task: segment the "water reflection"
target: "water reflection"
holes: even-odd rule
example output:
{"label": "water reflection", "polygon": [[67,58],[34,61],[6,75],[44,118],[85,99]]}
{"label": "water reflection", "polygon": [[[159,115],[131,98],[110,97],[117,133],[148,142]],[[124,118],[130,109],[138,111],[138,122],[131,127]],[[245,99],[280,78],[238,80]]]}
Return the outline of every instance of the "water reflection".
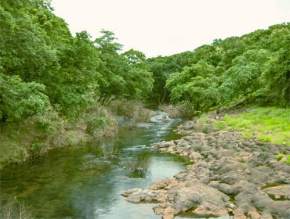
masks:
{"label": "water reflection", "polygon": [[105,218],[103,219],[138,218],[160,218],[153,214],[152,205],[134,205],[127,202],[120,196],[122,191],[135,187],[146,187],[154,181],[171,176],[183,169],[183,165],[181,161],[172,156],[166,155],[161,155],[150,150],[149,145],[154,142],[162,140],[169,134],[171,129],[176,121],[168,119],[166,116],[158,114],[157,117],[153,118],[153,123],[143,124],[137,128],[132,129],[124,127],[121,131],[120,136],[115,142],[110,142],[97,147],[90,146],[76,149],[63,149],[52,151],[46,156],[39,159],[31,163],[27,163],[20,166],[12,166],[4,170],[1,174],[1,202],[3,206],[7,201],[12,199],[25,205],[34,218],[47,218],[60,219],[65,218],[88,219]]}

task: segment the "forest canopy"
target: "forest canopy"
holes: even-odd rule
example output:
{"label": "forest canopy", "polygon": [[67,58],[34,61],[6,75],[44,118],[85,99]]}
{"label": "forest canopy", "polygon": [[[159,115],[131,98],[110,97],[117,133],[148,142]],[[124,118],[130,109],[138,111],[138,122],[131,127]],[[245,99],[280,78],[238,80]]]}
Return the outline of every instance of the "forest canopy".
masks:
{"label": "forest canopy", "polygon": [[65,21],[55,15],[48,1],[43,0],[15,1],[3,0],[0,4],[0,101],[0,118],[2,122],[18,122],[34,115],[42,114],[49,109],[57,112],[61,115],[68,118],[76,117],[97,101],[122,98],[139,100],[156,104],[169,103],[190,105],[194,113],[198,113],[227,105],[241,103],[246,104],[251,103],[271,105],[288,106],[290,102],[290,54],[289,50],[290,34],[290,24],[286,23],[272,26],[265,30],[258,30],[240,37],[232,37],[222,40],[218,39],[208,45],[204,45],[194,50],[164,57],[146,58],[142,52],[133,49],[123,52],[122,47],[112,32],[103,30],[100,37],[94,39],[86,32],[71,34]]}
{"label": "forest canopy", "polygon": [[109,31],[102,31],[102,36],[93,40],[87,32],[76,33],[74,37],[70,32],[66,23],[60,18],[54,15],[48,1],[38,0],[23,1],[19,0],[12,1],[4,0],[0,2],[0,24],[1,28],[0,35],[0,118],[2,122],[13,121],[20,121],[30,116],[43,113],[48,109],[52,108],[67,117],[76,117],[89,106],[97,100],[111,98],[143,99],[147,97],[152,89],[154,79],[145,62],[145,55],[139,51],[131,50],[124,53],[120,52],[122,47],[117,41],[113,33]]}
{"label": "forest canopy", "polygon": [[154,89],[159,90],[156,93],[162,94],[163,100],[167,100],[176,104],[185,103],[191,106],[193,111],[197,113],[219,108],[225,106],[239,104],[252,104],[286,106],[290,105],[290,24],[286,23],[272,26],[265,30],[258,30],[240,37],[232,37],[222,40],[215,40],[211,45],[204,45],[196,49],[192,52],[188,52],[166,57],[159,57],[148,60],[155,79]]}

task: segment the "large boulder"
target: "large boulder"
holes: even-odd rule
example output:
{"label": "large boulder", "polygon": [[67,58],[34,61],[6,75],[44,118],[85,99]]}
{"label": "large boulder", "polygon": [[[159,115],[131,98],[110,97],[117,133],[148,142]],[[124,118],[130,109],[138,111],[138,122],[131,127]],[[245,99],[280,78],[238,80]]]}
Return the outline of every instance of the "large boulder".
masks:
{"label": "large boulder", "polygon": [[174,188],[173,191],[169,191],[169,200],[172,204],[177,214],[178,213],[192,211],[193,214],[204,216],[204,215],[213,216],[222,216],[227,215],[227,210],[226,208],[229,197],[217,190],[213,188],[199,182],[195,182],[188,186],[186,184],[184,187]]}

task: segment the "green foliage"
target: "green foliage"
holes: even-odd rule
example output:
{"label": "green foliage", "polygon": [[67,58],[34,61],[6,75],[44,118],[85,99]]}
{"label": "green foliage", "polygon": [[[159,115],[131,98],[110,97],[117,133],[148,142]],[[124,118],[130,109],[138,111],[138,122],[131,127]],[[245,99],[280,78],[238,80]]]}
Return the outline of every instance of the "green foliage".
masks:
{"label": "green foliage", "polygon": [[288,154],[279,153],[277,156],[276,154],[276,158],[277,160],[287,164],[290,165],[290,154],[286,155]]}
{"label": "green foliage", "polygon": [[[109,31],[101,31],[102,35],[93,41],[86,32],[77,33],[75,37],[71,35],[65,22],[60,18],[54,15],[48,2],[44,0],[14,1],[3,0],[0,4],[0,23],[1,27],[0,38],[0,68],[1,74],[14,78],[21,78],[23,82],[11,82],[8,86],[22,86],[17,93],[27,84],[28,89],[41,92],[47,96],[54,109],[69,118],[76,118],[98,99],[108,99],[112,97],[124,97],[130,99],[142,99],[150,94],[153,84],[152,74],[147,67],[145,55],[138,51],[131,50],[123,54],[119,53],[122,47],[116,40],[114,34]],[[30,98],[30,107],[32,112],[28,112],[28,100],[23,100],[23,110],[21,106],[15,114],[11,104],[4,102],[5,110],[2,108],[2,117],[8,116],[20,121],[22,117],[28,116],[35,111],[40,111],[40,97],[34,97],[36,103]],[[26,98],[28,91],[22,97]],[[18,93],[17,99],[22,98]]]}
{"label": "green foliage", "polygon": [[112,138],[116,136],[118,130],[117,125],[118,127],[117,122],[114,116],[105,108],[99,105],[96,105],[96,106],[89,109],[84,115],[84,119],[86,126],[86,133],[87,133],[93,138],[92,142],[100,142],[106,139],[107,138]]}
{"label": "green foliage", "polygon": [[184,52],[182,53],[166,57],[158,56],[160,57],[152,58],[147,60],[147,63],[149,67],[149,71],[153,73],[153,78],[154,80],[152,92],[150,96],[150,101],[155,103],[157,104],[169,102],[169,91],[165,85],[167,80],[172,73],[179,72],[183,69],[182,68],[192,63],[192,61],[194,54],[191,52]]}
{"label": "green foliage", "polygon": [[145,55],[139,51],[131,50],[121,54],[122,45],[117,42],[113,33],[109,31],[102,31],[100,38],[92,39],[85,31],[72,36],[65,21],[54,14],[48,0],[31,0],[27,1],[17,0],[1,0],[0,5],[0,127],[1,131],[0,140],[0,163],[6,163],[12,160],[16,162],[24,161],[32,154],[40,154],[53,147],[74,144],[80,144],[91,138],[96,142],[105,136],[112,137],[116,130],[117,125],[111,114],[103,110],[90,111],[92,107],[97,105],[100,100],[104,104],[113,99],[140,100],[145,100],[152,91],[153,83],[153,77],[147,64]]}
{"label": "green foliage", "polygon": [[134,100],[125,100],[119,99],[111,102],[108,107],[114,114],[120,116],[124,116],[130,119],[131,121],[136,122],[148,122],[152,116],[153,115],[151,110],[147,109],[142,102]]}
{"label": "green foliage", "polygon": [[260,78],[262,73],[265,68],[265,64],[267,61],[270,55],[268,51],[263,49],[258,50],[249,50],[237,57],[232,61],[232,66],[226,70],[222,77],[222,83],[220,87],[220,91],[222,95],[224,102],[230,102],[236,99],[247,98],[257,98],[259,95],[259,90],[262,86],[262,82]]}
{"label": "green foliage", "polygon": [[230,115],[226,115],[222,120],[216,122],[215,127],[225,129],[234,129],[240,131],[245,137],[250,138],[254,137],[261,141],[274,143],[275,144],[279,144],[290,145],[290,109],[285,108],[269,107],[253,107],[244,112],[237,114]]}
{"label": "green foliage", "polygon": [[211,86],[213,85],[212,80],[216,79],[211,77],[215,69],[214,66],[209,64],[204,61],[199,62],[189,67],[185,67],[180,74],[176,73],[172,75],[168,81],[166,86],[171,90],[171,97],[172,101],[176,102],[189,101],[191,102],[196,112],[206,110],[215,103],[218,99],[216,90],[216,86]]}
{"label": "green foliage", "polygon": [[[70,32],[64,20],[54,15],[48,0],[0,0],[0,113],[1,127],[12,125],[16,126],[31,119],[34,127],[47,135],[39,134],[37,142],[29,141],[29,145],[36,150],[41,149],[43,138],[50,142],[49,133],[55,133],[58,127],[62,127],[61,121],[76,121],[99,101],[104,104],[117,99],[123,99],[132,101],[139,100],[149,100],[156,104],[171,102],[181,106],[184,115],[191,116],[208,110],[238,103],[255,103],[271,105],[288,106],[290,102],[290,43],[290,23],[275,25],[266,30],[259,30],[241,37],[232,37],[222,40],[216,40],[210,45],[204,45],[194,50],[165,57],[159,57],[147,59],[143,53],[132,49],[121,53],[122,45],[118,43],[114,33],[104,30],[98,38],[92,39],[87,32],[77,33],[74,37]],[[96,130],[101,128],[106,124],[114,125],[109,114],[92,114],[96,116],[85,123],[89,126],[87,132],[95,136],[100,136]],[[260,138],[269,141],[276,140],[264,133]],[[132,113],[132,118],[146,117],[149,113],[139,116]],[[23,157],[27,157],[26,152],[23,148]]]}
{"label": "green foliage", "polygon": [[127,82],[126,88],[127,98],[133,97],[133,98],[137,99],[141,99],[141,100],[147,97],[151,94],[153,86],[153,81],[154,83],[152,72],[150,72],[148,67],[145,61],[146,61],[146,57],[145,56],[142,52],[134,50],[130,50],[122,54],[122,56],[129,65],[128,68],[129,69],[125,77],[125,79]]}
{"label": "green foliage", "polygon": [[109,31],[102,31],[102,36],[96,39],[95,42],[96,47],[100,50],[100,54],[101,64],[99,70],[101,76],[99,81],[100,87],[100,94],[102,98],[107,98],[111,96],[124,98],[135,99],[141,99],[147,96],[151,91],[153,82],[152,73],[148,71],[148,67],[145,63],[145,55],[138,51],[130,50],[122,54],[118,54],[121,48],[121,45],[115,41],[116,39],[113,33]]}
{"label": "green foliage", "polygon": [[43,114],[50,105],[48,97],[44,93],[45,87],[42,85],[35,82],[26,83],[21,80],[19,76],[11,76],[11,77],[0,74],[0,118],[2,122],[13,121],[20,121],[29,117],[33,116],[37,114]]}
{"label": "green foliage", "polygon": [[89,36],[86,32],[77,33],[75,38],[71,40],[71,43],[61,50],[59,54],[61,66],[55,74],[47,75],[44,80],[47,85],[48,93],[52,100],[52,103],[60,105],[62,112],[66,115],[77,117],[80,112],[85,109],[94,102],[94,100],[99,92],[98,78],[100,73],[96,70],[100,64],[99,53],[94,47]]}
{"label": "green foliage", "polygon": [[[249,34],[239,37],[231,37],[224,40],[216,40],[210,45],[205,45],[200,47],[184,56],[181,53],[174,56],[153,58],[149,63],[151,67],[154,76],[159,82],[155,81],[154,88],[161,91],[166,87],[166,94],[173,103],[177,103],[190,102],[195,112],[194,114],[227,105],[244,104],[252,103],[261,104],[286,106],[290,105],[290,67],[289,63],[290,55],[288,47],[290,42],[290,24],[285,24],[275,25],[266,30],[258,30]],[[176,65],[176,60],[171,57],[178,57],[184,60],[184,65]],[[163,68],[170,66],[174,71]]]}

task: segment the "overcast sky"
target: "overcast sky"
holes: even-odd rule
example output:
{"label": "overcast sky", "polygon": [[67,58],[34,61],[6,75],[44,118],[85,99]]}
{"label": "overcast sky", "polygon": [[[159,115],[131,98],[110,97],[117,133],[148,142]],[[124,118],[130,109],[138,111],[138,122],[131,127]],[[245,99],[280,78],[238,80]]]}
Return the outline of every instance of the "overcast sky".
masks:
{"label": "overcast sky", "polygon": [[179,52],[193,49],[203,44],[208,43],[215,39],[245,34],[260,28],[265,28],[274,24],[290,21],[290,0],[52,0],[52,5],[57,15],[65,19],[73,33],[85,30],[89,32],[94,38],[99,35],[101,29],[111,30],[115,33],[120,43],[124,45],[124,49],[134,48],[143,52],[148,56],[167,55]]}

